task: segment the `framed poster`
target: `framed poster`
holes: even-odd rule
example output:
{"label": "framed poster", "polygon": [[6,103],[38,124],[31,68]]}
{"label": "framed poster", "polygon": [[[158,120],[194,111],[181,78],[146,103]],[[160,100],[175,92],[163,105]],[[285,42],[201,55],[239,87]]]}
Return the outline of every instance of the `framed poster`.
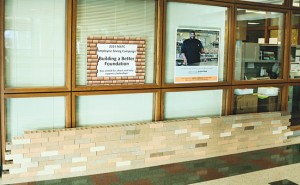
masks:
{"label": "framed poster", "polygon": [[123,85],[144,84],[145,80],[145,40],[141,38],[117,37],[95,36],[89,36],[87,40],[87,85]]}
{"label": "framed poster", "polygon": [[178,28],[176,31],[176,55],[174,79],[174,83],[191,83],[214,82],[218,82],[219,53],[220,33],[220,29],[194,28]]}

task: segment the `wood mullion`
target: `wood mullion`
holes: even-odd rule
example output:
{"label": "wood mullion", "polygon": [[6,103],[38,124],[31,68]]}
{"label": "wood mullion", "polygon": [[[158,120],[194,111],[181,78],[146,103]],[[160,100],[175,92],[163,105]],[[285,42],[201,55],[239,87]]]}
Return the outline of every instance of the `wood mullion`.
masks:
{"label": "wood mullion", "polygon": [[72,37],[71,46],[71,57],[72,61],[71,70],[72,68],[71,77],[71,84],[72,90],[75,90],[76,88],[76,35],[77,17],[77,0],[73,0],[72,3],[72,18],[71,33]]}
{"label": "wood mullion", "polygon": [[5,60],[4,41],[4,34],[5,10],[5,0],[0,0],[0,71],[1,69],[0,76],[1,76],[0,87],[1,92],[0,93],[0,107],[1,113],[0,117],[1,121],[0,127],[1,131],[0,130],[1,136],[1,144],[0,142],[1,153],[0,157],[1,161],[0,163],[3,164],[5,160],[5,153],[6,133],[5,120],[4,101],[4,64]]}
{"label": "wood mullion", "polygon": [[73,8],[72,3],[73,5],[73,0],[67,0],[66,19],[66,57],[66,61],[65,84],[66,88],[70,91],[72,87],[71,88],[71,83],[72,67],[71,69],[72,63],[71,65],[72,57],[72,21],[73,17],[72,12],[73,12]]}

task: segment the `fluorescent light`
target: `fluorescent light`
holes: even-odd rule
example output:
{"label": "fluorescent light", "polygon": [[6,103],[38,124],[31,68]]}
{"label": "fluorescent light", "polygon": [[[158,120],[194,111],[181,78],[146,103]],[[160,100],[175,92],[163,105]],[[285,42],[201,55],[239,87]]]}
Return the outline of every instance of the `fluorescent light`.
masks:
{"label": "fluorescent light", "polygon": [[262,14],[266,14],[266,12],[262,11],[250,10],[246,10],[246,13],[251,13]]}
{"label": "fluorescent light", "polygon": [[253,22],[248,22],[249,25],[256,25],[261,23]]}

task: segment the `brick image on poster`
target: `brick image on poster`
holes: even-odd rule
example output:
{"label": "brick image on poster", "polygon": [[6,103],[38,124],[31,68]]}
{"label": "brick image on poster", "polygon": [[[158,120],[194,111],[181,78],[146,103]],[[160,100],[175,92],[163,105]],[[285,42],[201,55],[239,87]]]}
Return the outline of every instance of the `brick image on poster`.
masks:
{"label": "brick image on poster", "polygon": [[122,37],[94,36],[89,36],[87,39],[87,85],[124,85],[145,84],[145,50],[146,44],[145,39],[140,38]]}

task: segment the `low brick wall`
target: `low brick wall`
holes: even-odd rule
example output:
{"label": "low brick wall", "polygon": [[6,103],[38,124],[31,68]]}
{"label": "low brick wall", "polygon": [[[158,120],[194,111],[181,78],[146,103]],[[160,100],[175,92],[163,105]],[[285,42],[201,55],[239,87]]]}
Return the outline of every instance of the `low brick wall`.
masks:
{"label": "low brick wall", "polygon": [[33,181],[76,176],[140,168],[198,159],[231,153],[236,153],[247,150],[253,150],[263,147],[270,147],[290,141],[286,138],[294,133],[288,129],[290,116],[280,112],[273,112],[271,113],[260,113],[237,115],[218,117],[206,117],[182,120],[108,126],[98,126],[67,129],[35,131],[31,131],[25,132],[23,137],[13,138],[11,143],[7,143],[6,150],[3,178],[3,182]]}

